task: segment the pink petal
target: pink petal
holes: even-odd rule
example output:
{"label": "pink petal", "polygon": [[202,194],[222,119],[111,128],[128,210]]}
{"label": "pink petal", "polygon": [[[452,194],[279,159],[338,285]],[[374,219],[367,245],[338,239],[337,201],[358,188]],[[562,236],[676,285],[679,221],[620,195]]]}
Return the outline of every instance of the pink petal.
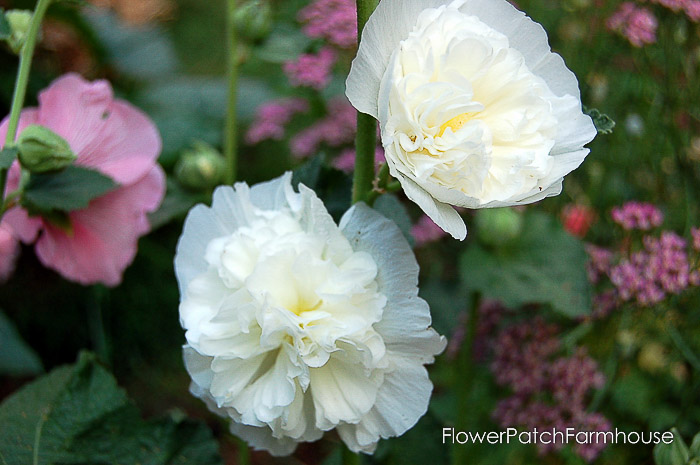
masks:
{"label": "pink petal", "polygon": [[0,224],[0,282],[6,281],[14,271],[16,263],[20,250],[18,241],[14,236],[10,227],[8,227],[4,222]]}
{"label": "pink petal", "polygon": [[47,222],[44,232],[37,242],[36,253],[42,263],[47,267],[55,270],[68,279],[84,284],[103,283],[109,286],[116,286],[121,282],[123,270],[132,262],[137,250],[138,238],[150,229],[146,214],[155,210],[162,200],[165,190],[165,176],[161,168],[155,165],[148,174],[134,184],[122,187],[91,202],[88,208],[70,213],[73,230],[71,235]]}
{"label": "pink petal", "polygon": [[145,114],[127,102],[113,99],[113,93],[110,84],[104,80],[92,82],[86,81],[76,74],[68,74],[59,78],[48,88],[40,93],[39,123],[51,129],[66,139],[78,157],[77,163],[86,166],[91,167],[111,177],[120,184],[130,184],[147,174],[155,162],[161,150],[161,141],[157,128]]}

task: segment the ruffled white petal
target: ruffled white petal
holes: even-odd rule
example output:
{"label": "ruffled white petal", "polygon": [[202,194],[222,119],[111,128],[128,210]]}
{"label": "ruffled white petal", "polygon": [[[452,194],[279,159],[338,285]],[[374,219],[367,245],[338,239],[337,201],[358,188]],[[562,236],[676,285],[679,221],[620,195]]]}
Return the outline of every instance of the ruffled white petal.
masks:
{"label": "ruffled white petal", "polygon": [[[431,329],[428,305],[417,295],[418,266],[407,242],[394,224],[364,205],[357,205],[343,217],[342,228],[336,225],[315,193],[301,184],[299,194],[292,190],[289,174],[276,180],[250,188],[243,184],[217,190],[211,207],[198,207],[188,216],[175,261],[183,294],[179,312],[188,343],[183,349],[185,365],[192,378],[191,392],[202,399],[213,412],[232,418],[232,431],[247,440],[253,447],[267,449],[274,455],[291,454],[297,442],[320,439],[323,432],[344,425],[359,425],[359,433],[347,438],[354,450],[373,451],[377,435],[389,436],[415,422],[415,412],[425,410],[430,392],[423,365],[444,349],[445,341]],[[421,391],[409,400],[421,403],[406,409],[407,413],[394,413],[391,427],[377,430],[375,417],[385,415],[386,398],[390,395],[401,372],[405,382],[411,374],[416,375],[412,389]],[[186,262],[193,257],[189,247],[198,252],[194,264]]]}

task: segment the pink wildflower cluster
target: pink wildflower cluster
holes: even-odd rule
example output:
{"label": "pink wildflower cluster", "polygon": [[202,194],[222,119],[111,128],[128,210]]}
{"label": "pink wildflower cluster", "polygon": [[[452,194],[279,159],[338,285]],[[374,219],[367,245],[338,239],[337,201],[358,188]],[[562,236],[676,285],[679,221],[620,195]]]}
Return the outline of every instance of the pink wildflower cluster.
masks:
{"label": "pink wildflower cluster", "polygon": [[255,119],[246,134],[246,142],[249,144],[255,144],[265,140],[281,140],[284,136],[285,130],[285,126],[295,114],[308,111],[308,104],[304,99],[298,98],[289,98],[266,102],[257,109]]}
{"label": "pink wildflower cluster", "polygon": [[656,31],[658,24],[657,19],[649,9],[637,6],[631,2],[624,2],[614,14],[607,20],[606,24],[609,29],[617,32],[626,38],[633,46],[639,47],[656,42]]}
{"label": "pink wildflower cluster", "polygon": [[[30,125],[40,125],[51,129],[66,140],[77,157],[75,164],[95,170],[115,180],[118,187],[91,201],[87,207],[68,213],[68,225],[57,225],[52,219],[32,215],[20,206],[7,210],[0,225],[0,277],[6,278],[12,269],[17,250],[17,241],[35,245],[35,252],[43,265],[56,271],[69,280],[84,284],[102,283],[113,287],[121,282],[123,272],[135,257],[139,237],[150,230],[147,214],[159,207],[165,192],[165,174],[156,161],[161,149],[161,140],[157,128],[147,116],[127,102],[113,98],[112,86],[106,81],[87,82],[76,74],[68,74],[58,79],[39,94],[39,107],[22,110],[17,134]],[[19,164],[15,162],[8,174],[7,192],[11,192],[18,187],[21,177]],[[0,140],[4,140],[8,127],[8,117],[0,125]]]}
{"label": "pink wildflower cluster", "polygon": [[700,18],[700,0],[653,0],[653,3],[656,3],[675,12],[683,11],[690,20],[697,22]]}
{"label": "pink wildflower cluster", "polygon": [[[604,277],[608,278],[615,288],[605,291],[594,298],[593,318],[600,318],[607,315],[622,302],[634,302],[643,306],[653,305],[663,300],[670,294],[679,294],[690,287],[700,286],[700,270],[696,259],[691,259],[686,240],[671,231],[663,231],[659,237],[649,235],[642,237],[642,248],[631,252],[625,251],[616,255],[612,250],[592,245],[585,247],[590,258],[587,268],[589,280],[596,285]],[[640,229],[645,230],[662,225],[663,215],[659,209],[649,204],[630,202],[619,208],[614,208],[611,214],[614,220],[626,230]],[[692,247],[696,252],[700,252],[700,228],[691,228]]]}
{"label": "pink wildflower cluster", "polygon": [[[586,411],[586,399],[589,391],[603,387],[605,380],[596,363],[583,348],[579,348],[572,357],[556,356],[560,349],[557,326],[544,323],[541,317],[502,329],[494,343],[494,357],[491,368],[497,383],[510,387],[515,394],[499,402],[492,415],[502,428],[523,427],[527,430],[537,429],[542,430],[554,428],[561,430],[572,428],[578,431],[610,431],[611,423],[600,414]],[[605,442],[586,444],[577,444],[573,450],[586,461],[593,461],[605,446]],[[542,454],[561,449],[565,444],[554,441],[549,444],[538,444],[538,450]]]}
{"label": "pink wildflower cluster", "polygon": [[611,216],[613,221],[627,230],[641,230],[645,231],[659,226],[663,223],[664,217],[662,212],[655,206],[651,204],[642,202],[627,202],[621,207],[612,208]]}
{"label": "pink wildflower cluster", "polygon": [[351,0],[316,0],[299,12],[298,19],[305,24],[303,31],[308,37],[325,39],[330,43],[343,48],[353,47],[357,41],[357,20],[355,2]]}
{"label": "pink wildflower cluster", "polygon": [[[354,170],[356,153],[352,147],[344,150],[333,160],[332,165],[336,168],[347,173],[351,173]],[[378,167],[385,162],[385,157],[383,148],[378,146],[375,150],[375,168]]]}
{"label": "pink wildflower cluster", "polygon": [[304,86],[318,90],[322,90],[330,83],[332,68],[336,60],[336,52],[330,47],[324,47],[316,54],[304,54],[300,56],[295,60],[291,60],[284,63],[283,70],[294,87]]}
{"label": "pink wildflower cluster", "polygon": [[330,102],[328,108],[328,116],[296,135],[291,142],[291,151],[298,158],[303,158],[311,155],[316,152],[320,145],[324,143],[331,147],[336,147],[353,142],[356,131],[356,112],[353,106],[343,97],[339,97]]}
{"label": "pink wildflower cluster", "polygon": [[610,279],[617,289],[619,298],[623,301],[634,300],[641,305],[648,306],[663,300],[667,294],[679,294],[691,284],[691,275],[685,240],[674,233],[666,231],[658,239],[648,236],[644,238],[644,250],[632,253],[629,258],[625,258],[618,264],[610,268],[609,275]]}
{"label": "pink wildflower cluster", "polygon": [[[477,327],[475,332],[472,350],[473,357],[475,361],[482,362],[486,361],[492,354],[495,334],[503,317],[508,311],[500,301],[492,299],[484,299],[481,303],[478,309]],[[447,358],[456,359],[463,345],[468,324],[468,314],[465,312],[461,312],[458,318],[458,323],[449,341],[446,351]]]}
{"label": "pink wildflower cluster", "polygon": [[445,231],[434,223],[427,215],[422,215],[416,224],[413,225],[411,229],[411,235],[414,237],[416,248],[439,240],[446,235]]}

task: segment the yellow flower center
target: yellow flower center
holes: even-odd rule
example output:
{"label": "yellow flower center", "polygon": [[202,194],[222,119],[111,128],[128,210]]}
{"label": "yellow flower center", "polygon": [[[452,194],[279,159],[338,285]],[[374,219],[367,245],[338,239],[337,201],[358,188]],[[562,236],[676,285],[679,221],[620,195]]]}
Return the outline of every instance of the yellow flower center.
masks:
{"label": "yellow flower center", "polygon": [[469,122],[475,113],[471,112],[467,112],[454,117],[440,126],[439,136],[442,136],[448,127],[452,129],[453,132],[456,132]]}

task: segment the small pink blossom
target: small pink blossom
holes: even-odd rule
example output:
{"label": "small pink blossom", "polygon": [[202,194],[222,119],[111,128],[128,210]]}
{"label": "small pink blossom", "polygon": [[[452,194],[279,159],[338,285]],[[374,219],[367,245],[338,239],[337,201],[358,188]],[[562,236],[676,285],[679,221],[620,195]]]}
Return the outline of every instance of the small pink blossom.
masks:
{"label": "small pink blossom", "polygon": [[445,231],[434,223],[427,215],[423,215],[416,224],[411,227],[411,234],[414,238],[416,243],[416,248],[426,244],[437,241],[446,235]]}
{"label": "small pink blossom", "polygon": [[[332,161],[332,165],[336,168],[347,173],[350,173],[354,170],[356,153],[354,149],[350,148],[344,150]],[[378,146],[375,150],[375,168],[381,166],[385,161],[384,151],[383,148]]]}
{"label": "small pink blossom", "polygon": [[609,29],[617,32],[624,36],[633,46],[639,47],[656,42],[656,31],[658,24],[657,19],[649,9],[635,6],[632,2],[624,2],[614,14],[608,19],[606,24]]}
{"label": "small pink blossom", "polygon": [[[56,271],[66,278],[84,284],[102,283],[113,287],[121,282],[123,271],[132,262],[137,250],[138,238],[150,229],[146,214],[156,209],[162,200],[165,190],[165,175],[156,161],[161,149],[160,136],[153,122],[142,112],[127,102],[114,98],[110,84],[103,80],[89,83],[76,74],[67,74],[58,79],[39,94],[39,107],[22,110],[18,134],[28,125],[37,124],[49,128],[64,138],[77,156],[76,164],[96,170],[113,179],[119,186],[106,194],[91,201],[87,208],[69,213],[70,231],[57,226],[48,220],[37,216],[30,216],[18,206],[7,212],[3,219],[23,242],[30,243],[36,240],[35,251],[43,265]],[[16,189],[19,181],[19,166],[15,163],[9,173],[8,190]],[[4,140],[8,124],[7,118],[0,124],[0,139]]]}
{"label": "small pink blossom", "polygon": [[687,0],[652,0],[652,2],[663,6],[675,12],[682,10]]}
{"label": "small pink blossom", "polygon": [[595,212],[591,208],[584,205],[569,204],[562,210],[562,219],[565,230],[574,236],[582,239],[587,233],[595,219]]}
{"label": "small pink blossom", "polygon": [[295,114],[308,111],[308,104],[305,99],[297,98],[290,98],[270,101],[263,104],[257,109],[255,119],[246,134],[246,142],[252,145],[268,139],[275,140],[281,140],[284,136],[285,130],[285,126]]}
{"label": "small pink blossom", "polygon": [[356,131],[356,109],[343,97],[339,97],[331,101],[328,106],[328,116],[296,135],[290,142],[292,154],[298,158],[308,157],[316,152],[321,144],[325,144],[331,147],[337,147],[353,142]]}
{"label": "small pink blossom", "polygon": [[14,271],[20,249],[19,245],[19,241],[15,236],[11,228],[4,221],[0,225],[0,283],[4,282],[11,276]]}
{"label": "small pink blossom", "polygon": [[683,9],[686,15],[691,21],[696,22],[700,21],[700,0],[686,0],[683,5]]}
{"label": "small pink blossom", "polygon": [[700,251],[700,228],[691,228],[692,244],[693,248],[697,251]]}
{"label": "small pink blossom", "polygon": [[304,86],[318,90],[322,90],[330,83],[332,68],[336,60],[336,54],[332,48],[325,47],[320,50],[318,54],[305,54],[300,56],[296,61],[292,60],[285,62],[283,66],[283,70],[294,87]]}
{"label": "small pink blossom", "polygon": [[631,201],[626,203],[621,207],[612,208],[611,216],[613,221],[627,230],[649,230],[659,226],[663,223],[664,217],[660,209],[649,203]]}
{"label": "small pink blossom", "polygon": [[298,17],[299,21],[304,23],[303,32],[308,36],[314,38],[324,38],[329,42],[342,48],[350,48],[357,44],[357,23],[356,6],[354,0],[316,0],[300,11]]}

